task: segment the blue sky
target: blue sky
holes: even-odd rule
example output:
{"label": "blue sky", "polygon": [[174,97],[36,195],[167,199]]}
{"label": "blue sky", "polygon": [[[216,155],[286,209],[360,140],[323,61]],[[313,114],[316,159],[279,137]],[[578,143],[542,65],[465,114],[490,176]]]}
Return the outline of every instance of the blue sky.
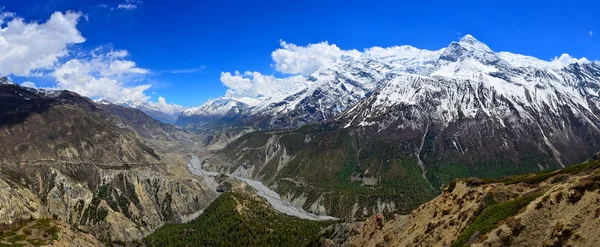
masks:
{"label": "blue sky", "polygon": [[[143,77],[127,77],[128,84],[151,84],[145,92],[154,102],[159,95],[174,103],[188,107],[200,105],[208,99],[224,95],[227,88],[220,82],[221,72],[253,71],[278,77],[290,76],[274,69],[271,53],[280,47],[280,39],[300,46],[327,41],[344,50],[356,49],[360,51],[373,46],[385,47],[406,44],[425,49],[439,49],[469,33],[496,51],[509,51],[549,60],[564,53],[593,60],[600,58],[600,14],[600,3],[596,1],[503,1],[497,4],[486,1],[257,1],[200,1],[184,0],[162,1],[105,0],[97,1],[63,0],[0,0],[5,12],[13,12],[27,23],[36,22],[43,23],[55,12],[77,11],[83,14],[76,27],[85,41],[68,46],[69,55],[59,57],[58,63],[62,63],[79,53],[89,53],[96,48],[128,50],[127,61],[135,62],[136,67],[147,70]],[[56,78],[49,76],[12,76],[16,82],[31,81],[40,86],[54,86]],[[130,8],[117,8],[129,4]]]}

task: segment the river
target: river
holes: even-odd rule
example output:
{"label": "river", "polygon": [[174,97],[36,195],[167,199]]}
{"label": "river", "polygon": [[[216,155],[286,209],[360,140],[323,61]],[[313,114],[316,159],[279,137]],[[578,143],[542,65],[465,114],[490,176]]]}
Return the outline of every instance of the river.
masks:
{"label": "river", "polygon": [[[336,218],[330,216],[318,215],[311,213],[288,202],[281,199],[280,195],[270,189],[261,182],[259,181],[243,177],[233,176],[235,178],[247,184],[256,190],[258,195],[266,199],[271,206],[276,210],[282,213],[304,219],[315,220],[335,220]],[[214,178],[220,174],[217,172],[211,172],[203,170],[201,160],[196,156],[192,156],[188,167],[191,172],[198,176],[201,176],[204,180],[204,182],[211,190],[216,191],[219,184]],[[233,175],[227,174],[229,176]]]}

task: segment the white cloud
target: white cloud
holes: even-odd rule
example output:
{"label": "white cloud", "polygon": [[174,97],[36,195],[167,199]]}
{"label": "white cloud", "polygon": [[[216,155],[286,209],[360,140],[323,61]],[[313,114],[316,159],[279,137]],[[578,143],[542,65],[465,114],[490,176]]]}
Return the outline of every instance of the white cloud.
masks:
{"label": "white cloud", "polygon": [[76,27],[82,14],[78,12],[65,12],[67,13],[56,12],[44,23],[31,22],[27,23],[23,19],[18,17],[13,13],[0,13],[0,34],[0,75],[7,75],[11,74],[19,76],[24,76],[41,75],[40,70],[49,70],[54,68],[60,58],[67,56],[69,52],[68,47],[72,44],[77,44],[85,41]]}
{"label": "white cloud", "polygon": [[263,75],[258,72],[253,72],[247,71],[242,74],[238,70],[233,74],[226,72],[222,72],[220,80],[225,86],[229,88],[224,96],[237,98],[244,97],[257,97],[262,96],[271,97],[275,97],[283,95],[282,92],[292,92],[305,86],[307,82],[302,76],[293,76],[285,78],[277,78],[271,75]]}
{"label": "white cloud", "polygon": [[322,66],[325,66],[334,63],[343,55],[360,56],[360,52],[356,50],[342,50],[334,44],[330,45],[327,41],[315,44],[310,44],[306,46],[298,46],[284,41],[280,41],[281,48],[274,51],[271,55],[274,62],[275,69],[280,72],[290,74],[298,74],[306,76],[310,75]]}
{"label": "white cloud", "polygon": [[151,102],[149,104],[150,106],[155,108],[162,112],[167,113],[172,115],[178,113],[182,112],[185,108],[182,106],[174,104],[169,104],[167,103],[165,98],[159,95],[158,102],[155,103]]}
{"label": "white cloud", "polygon": [[0,8],[0,15],[0,25],[4,24],[5,22],[5,20],[14,18],[16,15],[16,14],[12,12],[3,12],[2,13],[3,8]]}
{"label": "white cloud", "polygon": [[204,70],[208,66],[198,66],[200,67],[192,68],[178,69],[166,71],[167,73],[176,74],[186,74],[197,73]]}
{"label": "white cloud", "polygon": [[227,87],[234,91],[239,92],[240,92],[248,90],[252,87],[252,82],[251,78],[244,77],[238,72],[240,71],[235,71],[235,74],[233,75],[229,72],[222,72],[220,77],[220,81]]}
{"label": "white cloud", "polygon": [[34,82],[28,81],[26,81],[20,84],[20,85],[24,87],[34,88],[38,88],[37,87]]}
{"label": "white cloud", "polygon": [[551,62],[556,64],[562,67],[567,66],[573,63],[588,63],[590,62],[587,58],[583,57],[579,59],[572,57],[568,54],[565,53],[558,57],[553,58]]}
{"label": "white cloud", "polygon": [[95,98],[103,98],[115,102],[144,102],[148,101],[150,97],[144,94],[144,91],[150,88],[150,85],[130,85],[124,81],[133,81],[140,76],[148,73],[148,70],[136,67],[135,61],[124,60],[125,51],[112,51],[103,53],[99,50],[95,50],[91,55],[85,58],[79,58],[73,59],[65,63],[56,69],[52,74],[57,80],[57,85],[59,88],[73,91],[85,96]]}
{"label": "white cloud", "polygon": [[589,35],[593,37],[594,33],[595,32],[591,31],[590,30]]}
{"label": "white cloud", "polygon": [[[149,72],[149,70],[138,67],[135,62],[125,58],[130,54],[125,50],[113,50],[107,51],[102,48],[95,49],[88,54],[75,56],[70,50],[71,45],[85,42],[85,38],[81,34],[77,28],[78,21],[83,15],[77,12],[55,12],[45,23],[27,22],[13,13],[3,12],[0,7],[0,76],[7,76],[13,75],[27,77],[49,74],[56,78],[56,85],[51,88],[70,90],[91,98],[101,98],[115,102],[147,103],[158,109],[164,110],[170,113],[180,110],[181,106],[166,103],[166,100],[162,97],[155,103],[149,101],[150,97],[144,92],[152,86],[141,82]],[[27,87],[36,87],[35,82],[27,81],[20,84]],[[125,3],[136,4],[141,4],[141,1],[125,1]]]}
{"label": "white cloud", "polygon": [[125,1],[117,6],[117,9],[129,10],[133,10],[137,9],[139,5],[143,4],[143,2],[142,1],[134,0],[125,0]]}

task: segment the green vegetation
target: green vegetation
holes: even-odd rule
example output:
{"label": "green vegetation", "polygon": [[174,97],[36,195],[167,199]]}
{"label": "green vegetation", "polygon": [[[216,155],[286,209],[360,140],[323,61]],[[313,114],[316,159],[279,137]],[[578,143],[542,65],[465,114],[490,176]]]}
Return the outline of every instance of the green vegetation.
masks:
{"label": "green vegetation", "polygon": [[501,222],[516,214],[524,207],[541,195],[542,194],[537,193],[526,195],[506,202],[500,203],[495,202],[493,199],[489,202],[487,207],[475,219],[459,236],[451,245],[453,247],[467,246],[469,240],[475,233],[479,233],[482,236],[499,226]]}
{"label": "green vegetation", "polygon": [[199,218],[185,224],[166,225],[144,239],[145,243],[149,246],[279,246],[300,246],[308,242],[310,237],[334,222],[328,221],[312,221],[284,215],[274,210],[263,200],[242,192],[227,192],[218,197],[203,213]]}
{"label": "green vegetation", "polygon": [[[437,138],[439,133],[430,132],[423,140],[420,134],[409,133],[399,136],[383,133],[335,128],[325,125],[308,125],[294,131],[258,131],[243,136],[226,146],[219,154],[222,159],[236,165],[255,167],[254,172],[264,180],[277,185],[277,193],[306,198],[305,205],[311,205],[316,202],[328,209],[329,214],[342,218],[350,215],[354,212],[363,213],[354,209],[372,208],[379,201],[383,203],[392,202],[396,205],[395,210],[400,213],[408,213],[423,203],[432,199],[440,193],[440,188],[451,184],[454,179],[474,177],[486,178],[484,182],[525,183],[538,183],[558,173],[548,170],[537,174],[506,177],[516,174],[526,174],[538,172],[540,163],[550,167],[557,164],[553,157],[542,153],[522,151],[516,152],[492,149],[488,152],[466,156],[456,149],[456,145],[447,138]],[[424,162],[426,173],[426,179],[422,177],[423,172],[418,164],[418,157]],[[424,140],[423,147],[416,158],[418,148],[415,144]],[[287,162],[286,166],[281,167],[282,161]],[[568,167],[565,172],[572,168]]]}
{"label": "green vegetation", "polygon": [[58,239],[58,234],[59,230],[53,221],[46,219],[42,219],[40,220],[31,220],[18,223],[0,232],[0,247],[7,246],[37,246],[48,245]]}
{"label": "green vegetation", "polygon": [[102,200],[106,200],[109,194],[109,189],[108,185],[103,185],[99,187],[97,192],[92,199],[90,205],[86,208],[80,221],[82,225],[88,222],[95,223],[100,222],[104,220],[108,214],[108,210],[99,206],[99,205]]}
{"label": "green vegetation", "polygon": [[[394,202],[400,211],[407,213],[421,204],[435,197],[438,192],[423,178],[412,148],[404,144],[388,140],[364,140],[371,137],[345,130],[320,130],[316,132],[304,132],[300,130],[292,132],[259,132],[242,137],[229,145],[220,154],[232,162],[248,162],[252,165],[260,168],[261,175],[268,178],[274,176],[274,180],[278,185],[278,192],[282,194],[301,195],[307,198],[306,203],[311,204],[322,198],[323,205],[328,209],[330,214],[342,217],[350,215],[355,204],[360,208],[372,208],[379,198],[381,202]],[[276,156],[265,163],[266,152],[263,147],[270,138],[276,139],[286,151],[287,158],[291,158],[286,166],[278,170],[279,162],[284,156]],[[370,179],[370,184],[362,183],[361,178]],[[298,183],[289,181],[290,178]]]}
{"label": "green vegetation", "polygon": [[484,183],[495,183],[514,184],[519,183],[536,184],[544,181],[549,178],[557,175],[566,174],[574,174],[595,169],[600,167],[600,161],[591,161],[589,162],[583,163],[570,166],[559,170],[551,171],[548,170],[537,173],[505,177],[506,178],[493,179],[487,178],[483,179]]}
{"label": "green vegetation", "polygon": [[[101,201],[104,200],[113,211],[122,213],[128,218],[132,217],[129,207],[132,204],[140,207],[140,203],[135,190],[135,186],[129,182],[121,174],[116,181],[111,184],[106,184],[99,187],[87,208],[83,212],[83,215],[78,224],[95,223],[104,221],[109,212],[108,208],[100,206]],[[171,202],[170,198],[166,198],[162,212],[164,216],[170,216],[170,206]],[[84,202],[78,202],[78,209],[83,210]]]}

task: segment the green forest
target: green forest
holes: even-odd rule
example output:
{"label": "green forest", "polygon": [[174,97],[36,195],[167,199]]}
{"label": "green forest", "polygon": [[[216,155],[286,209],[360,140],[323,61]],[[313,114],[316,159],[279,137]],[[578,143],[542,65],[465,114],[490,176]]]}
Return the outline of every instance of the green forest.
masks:
{"label": "green forest", "polygon": [[188,223],[180,224],[166,225],[144,239],[145,244],[149,246],[266,246],[302,246],[309,242],[310,237],[315,235],[322,229],[334,223],[333,221],[313,221],[285,215],[274,210],[262,199],[243,192],[226,192],[221,195],[196,219]]}

